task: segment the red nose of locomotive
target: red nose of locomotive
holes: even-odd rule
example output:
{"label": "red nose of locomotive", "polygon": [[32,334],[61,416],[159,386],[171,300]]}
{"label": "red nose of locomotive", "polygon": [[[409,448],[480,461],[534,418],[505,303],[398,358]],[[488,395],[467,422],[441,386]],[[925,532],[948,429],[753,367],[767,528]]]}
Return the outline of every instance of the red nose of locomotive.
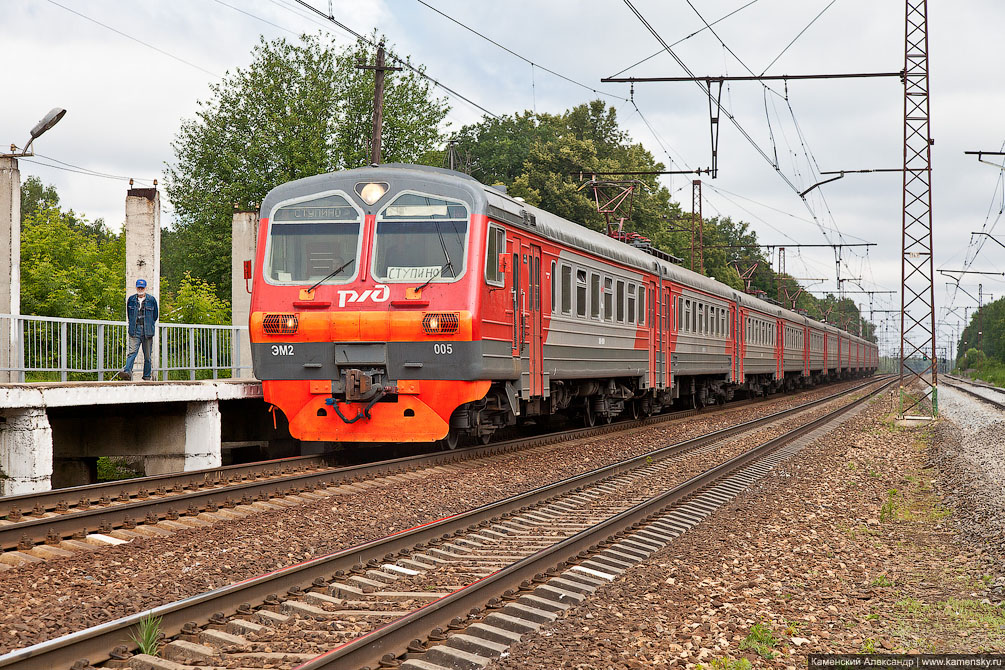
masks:
{"label": "red nose of locomotive", "polygon": [[300,195],[280,193],[263,207],[257,264],[261,271],[255,279],[251,328],[255,375],[262,380],[265,400],[279,407],[289,420],[291,435],[302,440],[364,442],[436,441],[448,435],[451,414],[458,406],[484,396],[491,382],[480,380],[472,361],[479,357],[474,315],[474,296],[465,277],[472,275],[470,247],[482,236],[473,231],[469,206],[464,201],[396,189],[383,182],[365,182],[338,189],[320,188]]}

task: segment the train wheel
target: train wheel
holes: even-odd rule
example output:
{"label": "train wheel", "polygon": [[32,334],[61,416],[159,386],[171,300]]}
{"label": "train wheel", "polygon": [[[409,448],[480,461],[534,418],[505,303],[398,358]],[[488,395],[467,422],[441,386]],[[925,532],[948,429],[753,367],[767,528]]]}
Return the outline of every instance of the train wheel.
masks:
{"label": "train wheel", "polygon": [[492,436],[491,432],[486,434],[482,434],[479,436],[479,440],[482,445],[487,445],[491,440]]}
{"label": "train wheel", "polygon": [[592,408],[592,404],[588,398],[584,409],[583,416],[582,414],[584,426],[589,428],[595,426],[596,422],[596,416]]}
{"label": "train wheel", "polygon": [[446,437],[437,442],[442,450],[454,450],[459,446],[460,440],[460,435],[458,430],[450,429]]}
{"label": "train wheel", "polygon": [[641,415],[640,402],[637,400],[631,400],[628,404],[627,412],[629,417],[634,420],[638,420]]}

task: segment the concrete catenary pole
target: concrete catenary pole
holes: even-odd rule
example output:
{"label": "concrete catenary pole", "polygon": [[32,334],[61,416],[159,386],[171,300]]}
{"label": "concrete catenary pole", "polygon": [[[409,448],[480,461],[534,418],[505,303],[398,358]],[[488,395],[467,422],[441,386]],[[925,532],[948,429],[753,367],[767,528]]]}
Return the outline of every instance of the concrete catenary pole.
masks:
{"label": "concrete catenary pole", "polygon": [[[17,158],[0,156],[0,313],[15,316],[20,314],[20,177]],[[20,367],[19,348],[20,328],[14,318],[0,322],[0,383],[22,382],[21,373],[1,370]]]}
{"label": "concrete catenary pole", "polygon": [[[147,293],[153,295],[163,308],[160,286],[161,265],[160,260],[161,244],[160,216],[161,212],[159,193],[156,188],[129,188],[125,203],[126,267],[126,297],[135,293],[135,281],[140,278],[147,280]],[[157,371],[160,359],[159,353],[159,338],[156,334],[152,344],[153,378],[162,378]],[[137,358],[136,365],[141,365],[142,352]]]}
{"label": "concrete catenary pole", "polygon": [[[251,306],[250,279],[246,279],[245,264],[249,263],[253,273],[259,224],[258,214],[254,212],[234,212],[232,226],[232,324],[236,327],[248,328]],[[249,379],[253,378],[251,367],[251,345],[248,331],[236,332],[232,345],[232,359],[234,377]]]}

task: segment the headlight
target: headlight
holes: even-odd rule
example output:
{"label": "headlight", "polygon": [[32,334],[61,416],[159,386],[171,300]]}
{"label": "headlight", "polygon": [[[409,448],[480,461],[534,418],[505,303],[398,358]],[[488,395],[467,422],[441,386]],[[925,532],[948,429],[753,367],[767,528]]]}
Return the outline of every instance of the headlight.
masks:
{"label": "headlight", "polygon": [[381,182],[374,182],[368,183],[362,182],[355,185],[357,186],[354,188],[367,205],[372,205],[381,199],[388,189],[389,184]]}
{"label": "headlight", "polygon": [[428,313],[423,316],[422,324],[424,332],[428,335],[450,335],[456,333],[459,327],[459,316],[455,313]]}
{"label": "headlight", "polygon": [[263,320],[263,330],[268,335],[291,335],[296,333],[298,328],[298,316],[295,314],[266,314]]}

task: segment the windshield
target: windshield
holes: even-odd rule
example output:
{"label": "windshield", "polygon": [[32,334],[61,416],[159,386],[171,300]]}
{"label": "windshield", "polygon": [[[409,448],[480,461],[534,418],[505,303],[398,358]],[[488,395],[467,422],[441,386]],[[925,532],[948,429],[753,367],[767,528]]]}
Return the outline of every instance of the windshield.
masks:
{"label": "windshield", "polygon": [[468,209],[463,203],[423,195],[406,193],[399,196],[381,212],[376,227],[373,275],[379,281],[399,282],[451,281],[463,274],[465,266],[465,244],[468,226]]}
{"label": "windshield", "polygon": [[270,234],[265,276],[273,283],[308,284],[318,281],[340,268],[342,268],[324,283],[344,283],[356,275],[357,269],[354,261],[357,256],[360,233],[360,214],[340,195],[330,195],[321,198],[285,205],[275,211],[270,223]]}

